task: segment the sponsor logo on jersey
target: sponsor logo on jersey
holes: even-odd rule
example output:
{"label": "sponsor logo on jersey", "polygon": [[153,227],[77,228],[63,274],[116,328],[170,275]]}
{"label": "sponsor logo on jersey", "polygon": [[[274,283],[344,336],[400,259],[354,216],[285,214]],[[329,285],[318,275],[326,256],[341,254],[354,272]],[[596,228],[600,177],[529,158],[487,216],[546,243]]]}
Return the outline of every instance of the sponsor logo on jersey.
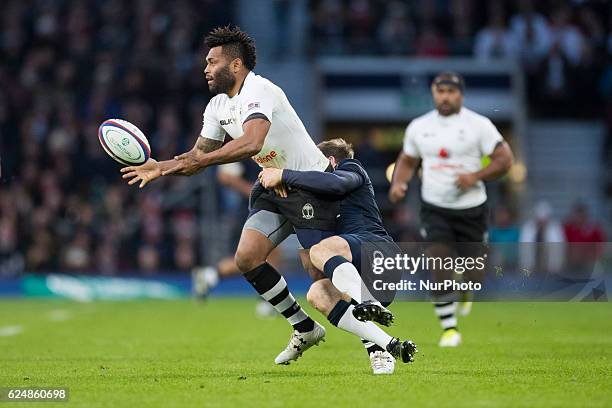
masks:
{"label": "sponsor logo on jersey", "polygon": [[314,216],[314,210],[313,206],[309,203],[306,203],[302,208],[302,217],[305,219],[312,219]]}
{"label": "sponsor logo on jersey", "polygon": [[277,157],[277,152],[273,150],[269,153],[264,155],[259,156],[255,156],[253,159],[259,164],[261,164],[269,162],[273,160]]}
{"label": "sponsor logo on jersey", "polygon": [[433,165],[429,166],[430,169],[435,170],[448,170],[448,169],[452,170],[463,169],[464,165],[460,163],[454,163],[456,164],[450,163],[438,163]]}
{"label": "sponsor logo on jersey", "polygon": [[235,119],[234,118],[230,118],[228,119],[220,120],[220,125],[223,126],[229,125],[235,123]]}
{"label": "sponsor logo on jersey", "polygon": [[438,154],[440,158],[447,159],[450,155],[448,151],[444,148],[441,148]]}

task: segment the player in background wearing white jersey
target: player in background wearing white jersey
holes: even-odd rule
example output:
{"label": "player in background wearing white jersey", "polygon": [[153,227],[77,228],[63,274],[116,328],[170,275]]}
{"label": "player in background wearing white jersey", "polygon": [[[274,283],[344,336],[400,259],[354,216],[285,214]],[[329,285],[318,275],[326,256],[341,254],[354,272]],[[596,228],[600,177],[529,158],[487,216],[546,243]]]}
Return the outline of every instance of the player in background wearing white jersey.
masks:
{"label": "player in background wearing white jersey", "polygon": [[[470,244],[460,246],[455,243],[481,243],[486,241],[487,221],[486,190],[483,182],[498,179],[508,171],[512,164],[513,156],[509,146],[489,119],[463,107],[464,81],[460,75],[450,72],[438,74],[434,79],[431,88],[435,109],[413,120],[406,129],[403,150],[397,159],[389,193],[390,202],[397,203],[406,195],[408,185],[420,163],[422,167],[421,210],[422,233],[426,242],[430,243],[427,249],[427,256],[452,256],[455,249],[459,251],[469,249]],[[457,328],[456,310],[457,306],[457,294],[450,292],[441,291],[433,293],[435,311],[444,330],[439,343],[440,347],[455,347],[461,343],[461,336]],[[433,270],[434,279],[438,281],[452,278],[447,271]],[[482,169],[482,156],[490,155],[491,163]],[[464,302],[463,311],[466,315],[472,302]]]}
{"label": "player in background wearing white jersey", "polygon": [[[173,175],[191,176],[210,166],[252,158],[262,167],[270,167],[324,171],[329,165],[329,161],[315,145],[281,89],[269,81],[253,73],[256,61],[254,41],[238,27],[215,28],[204,40],[209,50],[204,71],[210,91],[215,94],[205,109],[202,131],[193,149],[172,159],[158,162],[152,158],[142,165],[123,168],[124,178],[130,179],[129,184],[139,183],[140,189],[160,176]],[[288,320],[294,329],[288,345],[275,359],[276,364],[287,364],[301,356],[304,351],[323,340],[326,330],[306,314],[290,292],[284,279],[266,260],[274,248],[294,231],[294,226],[300,222],[296,213],[302,214],[304,201],[311,198],[292,194],[282,202],[276,202],[274,193],[269,194],[256,182],[251,195],[251,213],[244,226],[235,256],[236,265],[257,292]],[[335,227],[335,208],[326,209],[327,203],[320,203],[316,211],[307,213],[314,230],[329,230],[331,236]],[[309,264],[308,252],[302,249],[300,257],[312,276],[318,272]],[[234,140],[223,145],[226,133]],[[305,249],[310,247],[300,240]]]}

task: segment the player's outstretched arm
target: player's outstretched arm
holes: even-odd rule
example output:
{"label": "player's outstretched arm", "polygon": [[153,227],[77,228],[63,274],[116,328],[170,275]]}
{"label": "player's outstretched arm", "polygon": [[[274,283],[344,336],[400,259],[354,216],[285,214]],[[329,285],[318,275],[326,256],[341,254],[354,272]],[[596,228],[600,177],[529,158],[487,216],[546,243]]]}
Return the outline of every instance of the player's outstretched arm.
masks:
{"label": "player's outstretched arm", "polygon": [[[165,171],[174,168],[179,164],[177,160],[173,159],[159,162],[154,159],[150,158],[147,162],[142,165],[125,167],[120,170],[123,174],[122,179],[130,179],[127,184],[132,185],[140,181],[139,188],[143,188],[147,184],[163,175]],[[221,147],[223,142],[216,140],[203,137],[198,137],[196,143],[189,153],[194,157],[213,151]],[[185,166],[180,170],[172,174],[187,176],[194,174],[201,169],[192,166]]]}
{"label": "player's outstretched arm", "polygon": [[414,175],[415,171],[419,164],[420,159],[407,155],[403,150],[399,155],[396,161],[389,193],[389,200],[393,203],[399,202],[406,195],[408,184]]}
{"label": "player's outstretched arm", "polygon": [[216,164],[222,164],[240,161],[252,157],[261,151],[267,134],[271,124],[267,119],[261,119],[259,118],[246,121],[243,126],[244,133],[242,137],[236,139],[231,141],[222,147],[209,153],[203,153],[191,151],[175,157],[178,162],[176,166],[162,171],[162,175],[184,172],[193,169],[197,171]]}

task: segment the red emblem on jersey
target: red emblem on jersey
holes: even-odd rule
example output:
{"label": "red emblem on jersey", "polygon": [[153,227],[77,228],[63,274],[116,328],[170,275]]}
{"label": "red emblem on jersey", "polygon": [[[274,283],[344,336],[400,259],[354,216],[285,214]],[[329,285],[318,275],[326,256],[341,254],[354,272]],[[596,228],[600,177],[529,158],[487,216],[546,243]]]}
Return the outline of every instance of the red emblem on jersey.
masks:
{"label": "red emblem on jersey", "polygon": [[445,159],[449,157],[449,153],[445,148],[441,148],[439,151],[439,157],[443,158]]}

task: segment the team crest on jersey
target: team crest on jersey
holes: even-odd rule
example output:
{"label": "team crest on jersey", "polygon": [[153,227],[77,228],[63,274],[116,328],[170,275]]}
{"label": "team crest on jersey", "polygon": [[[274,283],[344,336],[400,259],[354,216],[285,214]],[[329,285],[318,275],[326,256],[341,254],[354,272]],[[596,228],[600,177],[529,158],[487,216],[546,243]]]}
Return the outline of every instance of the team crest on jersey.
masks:
{"label": "team crest on jersey", "polygon": [[312,219],[314,216],[314,210],[313,206],[309,203],[306,203],[302,208],[302,215],[304,219]]}

